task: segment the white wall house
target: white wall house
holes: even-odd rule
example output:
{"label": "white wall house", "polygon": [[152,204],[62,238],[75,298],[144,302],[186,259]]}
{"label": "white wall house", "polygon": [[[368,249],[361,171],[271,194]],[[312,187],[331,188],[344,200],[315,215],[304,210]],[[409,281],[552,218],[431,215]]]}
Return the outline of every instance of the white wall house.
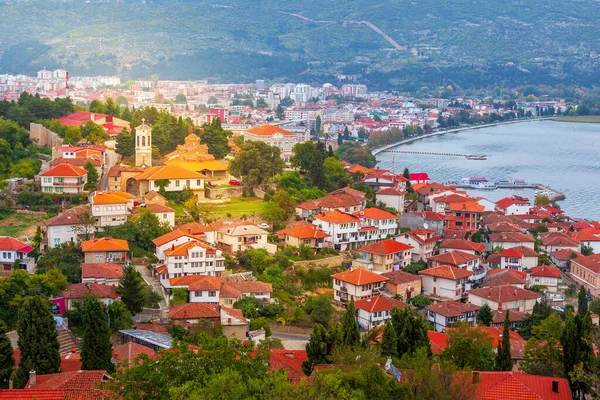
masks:
{"label": "white wall house", "polygon": [[87,170],[70,164],[60,164],[38,175],[41,180],[41,189],[43,193],[74,194],[78,194],[84,192],[84,187],[87,182]]}
{"label": "white wall house", "polygon": [[427,269],[419,272],[422,277],[422,290],[424,295],[432,296],[447,299],[456,300],[460,300],[465,293],[470,289],[470,285],[467,280],[473,273],[467,270],[447,265],[443,265],[436,267]]}
{"label": "white wall house", "polygon": [[9,236],[0,237],[0,264],[1,268],[0,273],[3,275],[8,275],[11,273],[16,262],[19,261],[19,269],[25,270],[30,274],[35,273],[35,258],[28,255],[34,250],[34,248],[16,239]]}
{"label": "white wall house", "polygon": [[505,198],[504,198],[496,202],[495,210],[502,213],[506,215],[521,215],[530,213],[531,205],[529,199],[518,196],[514,196]]}
{"label": "white wall house", "polygon": [[502,250],[500,261],[500,267],[503,269],[511,269],[521,271],[524,269],[530,269],[538,265],[538,254],[530,248],[521,246],[521,247],[510,248]]}
{"label": "white wall house", "polygon": [[332,275],[334,294],[334,300],[340,303],[345,304],[349,302],[353,297],[355,301],[362,299],[373,297],[380,295],[384,289],[384,285],[388,278],[362,268],[357,268]]}
{"label": "white wall house", "polygon": [[331,211],[333,212],[323,213],[314,217],[313,224],[315,225],[322,231],[329,235],[334,248],[343,251],[349,248],[354,248],[358,246],[359,238],[360,219],[354,215],[338,211]]}
{"label": "white wall house", "polygon": [[383,188],[376,192],[376,198],[378,202],[382,202],[387,207],[393,208],[395,210],[400,213],[404,213],[404,207],[405,197],[406,191],[401,191],[395,188]]}
{"label": "white wall house", "polygon": [[554,293],[557,292],[560,278],[560,271],[558,268],[550,266],[543,265],[541,266],[537,266],[532,268],[529,275],[530,279],[530,285],[542,285],[547,287],[548,292]]}
{"label": "white wall house", "polygon": [[159,261],[164,261],[165,257],[164,253],[166,250],[170,250],[180,245],[191,241],[198,240],[203,240],[203,238],[177,229],[173,231],[152,240],[153,244],[154,244],[156,249],[155,254]]}
{"label": "white wall house", "polygon": [[164,250],[165,259],[164,264],[167,268],[167,277],[162,276],[161,279],[166,279],[190,275],[197,275],[220,276],[225,269],[224,262],[224,258],[221,251],[211,247],[208,243],[200,241],[191,241],[177,246],[170,250]]}
{"label": "white wall house", "polygon": [[44,253],[48,248],[52,248],[68,242],[76,242],[86,235],[93,235],[95,227],[85,221],[91,214],[91,210],[90,205],[86,204],[69,209],[56,216],[44,221],[41,227],[42,235],[41,252]]}
{"label": "white wall house", "polygon": [[465,321],[472,325],[476,325],[476,314],[480,307],[471,304],[448,300],[434,304],[427,307],[427,319],[432,325],[437,332],[443,332],[446,328],[450,328],[456,321]]}
{"label": "white wall house", "polygon": [[375,297],[359,300],[355,302],[356,318],[361,329],[368,330],[385,323],[391,316],[392,309],[395,307],[399,309],[403,308],[407,306],[403,301],[380,295]]}
{"label": "white wall house", "polygon": [[98,227],[113,226],[124,224],[127,220],[130,214],[134,204],[133,199],[136,197],[128,193],[120,192],[109,192],[95,191],[90,196],[91,211]]}
{"label": "white wall house", "polygon": [[486,287],[471,290],[468,294],[468,302],[478,306],[488,304],[492,310],[514,310],[526,313],[531,313],[536,302],[542,296],[537,293],[510,285],[503,285],[501,286]]}

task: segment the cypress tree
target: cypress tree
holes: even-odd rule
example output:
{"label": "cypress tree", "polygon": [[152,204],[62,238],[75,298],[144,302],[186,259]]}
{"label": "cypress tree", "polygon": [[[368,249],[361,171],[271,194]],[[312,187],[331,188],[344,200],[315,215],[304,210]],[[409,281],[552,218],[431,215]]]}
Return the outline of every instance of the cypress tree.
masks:
{"label": "cypress tree", "polygon": [[588,310],[588,303],[586,291],[583,285],[582,287],[581,285],[578,298],[578,314],[583,318],[586,314]]}
{"label": "cypress tree", "polygon": [[140,273],[131,266],[129,266],[124,269],[124,273],[119,282],[118,289],[121,299],[125,304],[132,315],[134,315],[142,310],[145,302],[143,279]]}
{"label": "cypress tree", "polygon": [[397,348],[397,336],[393,324],[388,320],[385,324],[382,336],[381,349],[382,355],[394,357],[398,355]]}
{"label": "cypress tree", "polygon": [[428,355],[431,356],[431,348],[429,339],[427,334],[428,328],[428,324],[419,317],[415,315],[410,307],[406,307],[402,309],[394,308],[392,311],[392,316],[391,320],[397,337],[397,353],[400,358],[405,354],[414,355],[419,348],[424,348]]}
{"label": "cypress tree", "polygon": [[352,298],[345,313],[344,313],[342,321],[342,346],[351,347],[358,346],[360,343],[360,334],[355,315],[354,299]]}
{"label": "cypress tree", "polygon": [[341,133],[338,133],[337,142],[338,146],[341,146],[343,143],[343,137]]}
{"label": "cypress tree", "polygon": [[13,355],[13,351],[11,343],[6,333],[6,325],[2,322],[0,322],[0,389],[8,389],[10,377],[12,373],[15,362]]}
{"label": "cypress tree", "polygon": [[563,350],[563,362],[565,375],[568,376],[572,372],[574,368],[580,361],[580,355],[581,351],[580,346],[580,334],[578,325],[576,319],[571,312],[567,312],[565,318],[565,323],[563,332],[560,340]]}
{"label": "cypress tree", "polygon": [[318,364],[325,364],[329,363],[328,354],[328,347],[329,343],[327,330],[320,324],[318,323],[313,326],[313,330],[310,337],[310,341],[306,344],[307,361],[303,361],[302,368],[306,375],[310,375],[314,366]]}
{"label": "cypress tree", "polygon": [[491,309],[488,304],[484,304],[480,309],[478,313],[477,314],[477,323],[486,326],[490,326],[493,321],[493,314]]}
{"label": "cypress tree", "polygon": [[30,371],[34,370],[39,375],[57,373],[60,368],[60,362],[58,334],[49,302],[40,296],[33,296],[25,299],[19,312],[18,327],[18,344],[20,351],[20,361],[15,375],[14,384],[15,388],[23,388],[27,383]]}
{"label": "cypress tree", "polygon": [[496,369],[500,371],[511,371],[513,366],[512,358],[511,353],[510,334],[509,323],[509,315],[510,313],[508,309],[506,312],[504,323],[502,341],[498,345],[496,360]]}
{"label": "cypress tree", "polygon": [[107,314],[105,306],[95,297],[91,296],[85,299],[83,307],[83,325],[82,330],[83,336],[81,357],[82,361],[82,370],[105,370],[111,373],[113,366],[111,362],[112,354],[112,347],[110,341],[110,334],[107,321]]}

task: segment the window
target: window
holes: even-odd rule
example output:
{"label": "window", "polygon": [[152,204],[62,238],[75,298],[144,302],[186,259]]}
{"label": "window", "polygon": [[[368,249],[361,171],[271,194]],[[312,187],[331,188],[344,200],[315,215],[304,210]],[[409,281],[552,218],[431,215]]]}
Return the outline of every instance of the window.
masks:
{"label": "window", "polygon": [[186,186],[189,187],[191,186],[190,181],[191,180],[186,180]]}
{"label": "window", "polygon": [[100,261],[98,260],[103,260],[104,258],[104,254],[102,253],[97,252],[96,254],[95,252],[95,260]]}
{"label": "window", "polygon": [[197,186],[201,186],[201,180],[196,180],[196,184]]}
{"label": "window", "polygon": [[52,192],[52,187],[44,187],[44,191],[47,192]]}
{"label": "window", "polygon": [[61,187],[57,187],[56,190],[57,193],[61,193],[63,192],[63,188]]}
{"label": "window", "polygon": [[2,256],[5,260],[7,258],[7,254],[8,253],[4,252],[3,251]]}
{"label": "window", "polygon": [[233,304],[233,300],[231,299],[225,299],[224,303],[226,304],[224,305],[231,305]]}
{"label": "window", "polygon": [[180,181],[178,180],[175,181],[175,186],[178,187],[179,187],[180,183]]}
{"label": "window", "polygon": [[202,295],[202,291],[195,291],[194,294],[196,297],[201,297]]}
{"label": "window", "polygon": [[209,297],[215,297],[216,295],[216,291],[209,291],[208,294]]}
{"label": "window", "polygon": [[54,238],[53,242],[54,246],[56,246],[60,244],[60,238]]}
{"label": "window", "polygon": [[61,228],[59,227],[53,227],[52,231],[55,233],[59,233],[61,230]]}
{"label": "window", "polygon": [[163,214],[163,219],[167,219],[167,214]]}
{"label": "window", "polygon": [[95,212],[99,212],[100,211],[100,207],[98,206],[95,207]]}

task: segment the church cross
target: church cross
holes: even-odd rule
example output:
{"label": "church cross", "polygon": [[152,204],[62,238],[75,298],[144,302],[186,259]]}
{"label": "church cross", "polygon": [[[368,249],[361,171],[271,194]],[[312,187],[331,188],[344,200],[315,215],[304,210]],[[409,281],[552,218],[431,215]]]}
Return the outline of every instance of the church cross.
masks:
{"label": "church cross", "polygon": [[141,118],[143,119],[141,120],[144,125],[145,123],[145,118]]}

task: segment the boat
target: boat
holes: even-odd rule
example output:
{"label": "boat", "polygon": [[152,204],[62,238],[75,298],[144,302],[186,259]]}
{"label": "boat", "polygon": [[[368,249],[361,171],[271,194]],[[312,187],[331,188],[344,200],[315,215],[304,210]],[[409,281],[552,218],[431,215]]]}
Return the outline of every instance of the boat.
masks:
{"label": "boat", "polygon": [[485,155],[479,155],[475,154],[473,155],[465,155],[465,158],[468,160],[486,160],[487,158],[487,156]]}
{"label": "boat", "polygon": [[469,178],[463,178],[461,181],[461,185],[467,186],[476,189],[496,189],[497,187],[496,183],[490,182],[487,178],[475,177]]}

